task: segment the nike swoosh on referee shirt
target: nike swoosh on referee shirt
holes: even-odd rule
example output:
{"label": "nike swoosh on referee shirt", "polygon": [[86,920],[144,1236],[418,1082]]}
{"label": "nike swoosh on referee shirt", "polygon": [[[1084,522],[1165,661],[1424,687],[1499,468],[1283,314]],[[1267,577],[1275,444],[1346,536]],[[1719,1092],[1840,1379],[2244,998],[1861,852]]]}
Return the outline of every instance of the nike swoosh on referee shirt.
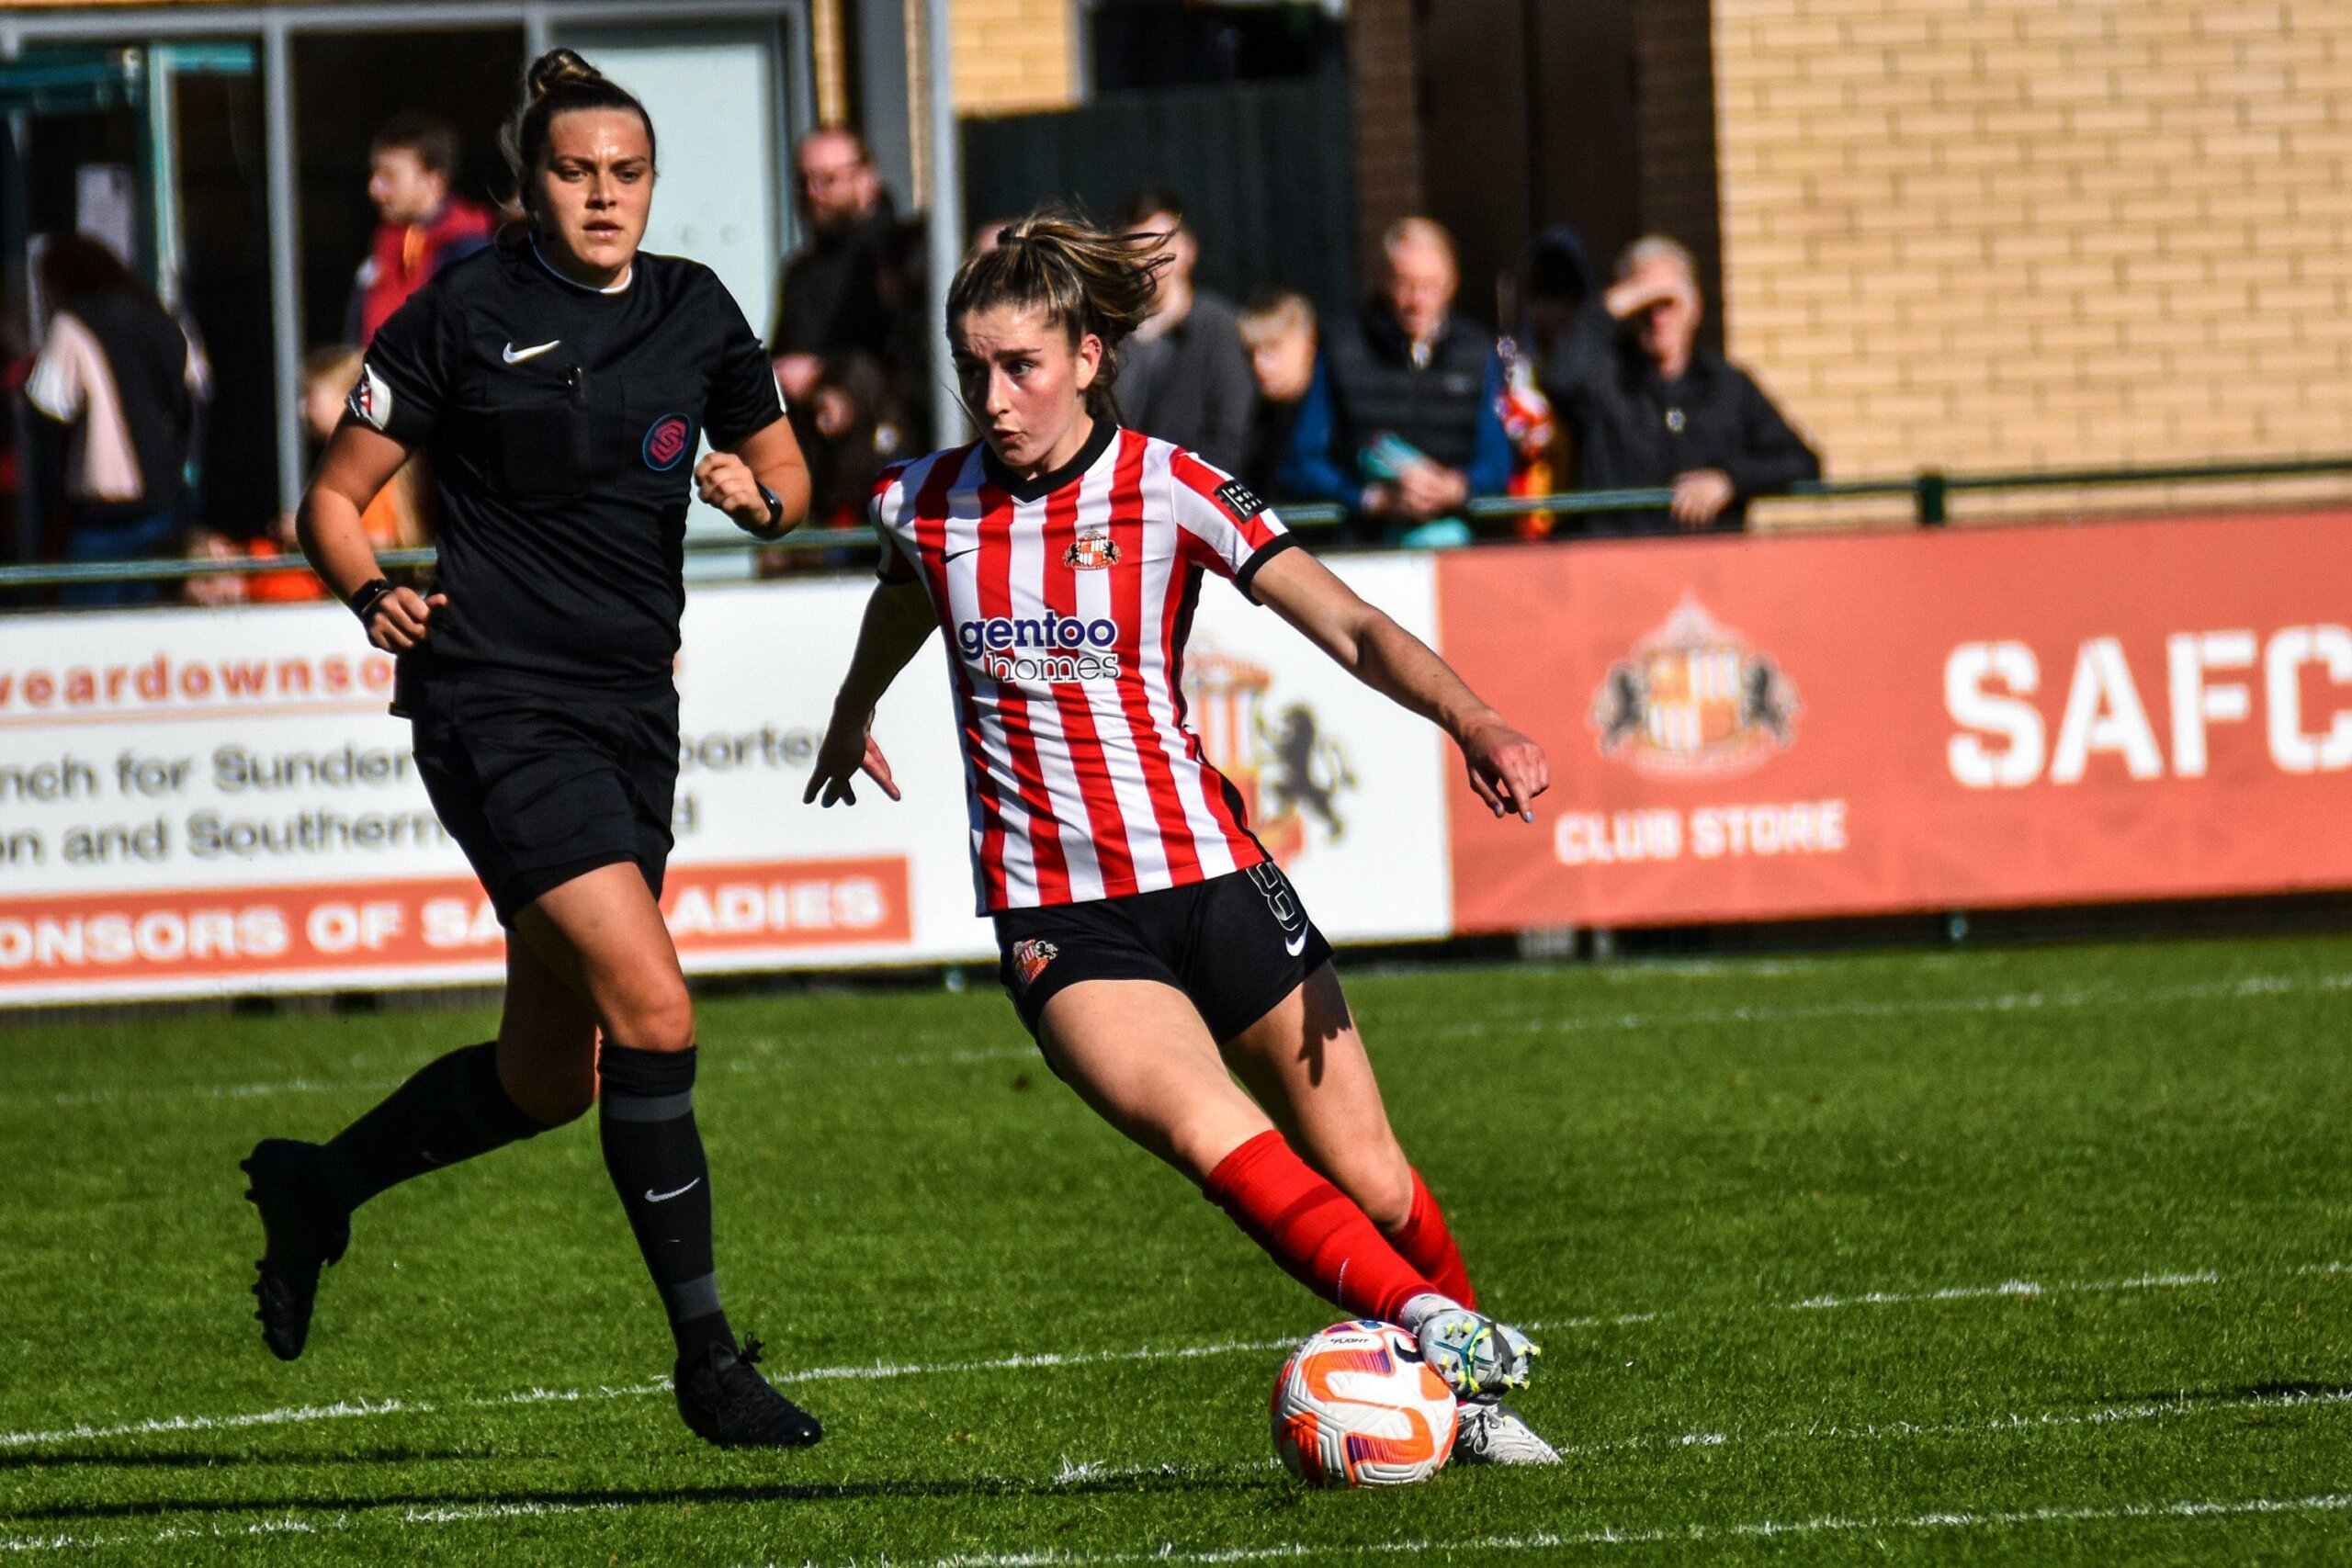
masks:
{"label": "nike swoosh on referee shirt", "polygon": [[518,350],[510,342],[502,349],[502,359],[508,365],[516,364],[543,355],[560,344],[562,340],[559,339],[543,344]]}
{"label": "nike swoosh on referee shirt", "polygon": [[657,1193],[649,1188],[645,1193],[645,1200],[650,1202],[659,1203],[669,1201],[684,1194],[698,1184],[702,1179],[697,1177],[680,1188],[666,1193]]}

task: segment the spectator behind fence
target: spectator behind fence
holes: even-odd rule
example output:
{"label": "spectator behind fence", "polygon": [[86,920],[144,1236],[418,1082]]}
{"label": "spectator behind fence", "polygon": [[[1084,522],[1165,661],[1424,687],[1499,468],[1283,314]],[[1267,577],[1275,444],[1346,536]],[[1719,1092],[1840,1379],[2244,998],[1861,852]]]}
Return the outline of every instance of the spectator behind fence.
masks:
{"label": "spectator behind fence", "polygon": [[1451,238],[1443,227],[1426,218],[1408,218],[1392,226],[1384,238],[1385,283],[1354,321],[1339,323],[1327,334],[1315,381],[1299,415],[1281,488],[1294,496],[1338,502],[1380,523],[1391,539],[1414,545],[1464,542],[1470,531],[1454,514],[1470,497],[1501,494],[1509,482],[1512,453],[1498,411],[1503,371],[1492,337],[1451,311],[1460,277]]}
{"label": "spectator behind fence", "polygon": [[1250,361],[1240,341],[1237,308],[1224,297],[1194,287],[1198,240],[1185,224],[1181,198],[1167,189],[1145,189],[1132,194],[1121,207],[1120,228],[1129,234],[1163,235],[1167,264],[1156,273],[1154,310],[1120,350],[1118,403],[1126,426],[1191,450],[1220,468],[1238,474],[1247,456],[1251,413],[1256,393]]}
{"label": "spectator behind fence", "polygon": [[1239,337],[1248,354],[1258,393],[1240,475],[1254,491],[1270,498],[1283,495],[1282,468],[1316,372],[1318,334],[1315,309],[1306,296],[1285,289],[1266,289],[1251,296],[1239,312]]}
{"label": "spectator behind fence", "polygon": [[[70,512],[62,558],[69,562],[138,560],[169,554],[179,532],[187,464],[200,408],[209,390],[210,367],[198,342],[105,244],[77,234],[51,236],[40,260],[40,284],[55,309],[25,388],[30,407],[68,428],[64,491]],[[145,604],[161,596],[154,582],[80,583],[60,590],[60,603],[78,605]]]}
{"label": "spectator behind fence", "polygon": [[786,262],[780,282],[774,336],[768,347],[788,406],[812,394],[831,356],[861,353],[887,368],[897,394],[923,384],[919,355],[905,353],[901,317],[913,296],[907,247],[888,194],[856,131],[828,126],[808,133],[795,151],[798,206],[808,239]]}
{"label": "spectator behind fence", "polygon": [[368,193],[380,218],[368,257],[359,267],[345,314],[345,340],[365,346],[386,320],[441,268],[487,247],[497,224],[489,209],[452,192],[461,151],[456,132],[443,121],[426,115],[402,112],[386,122],[371,142]]}
{"label": "spectator behind fence", "polygon": [[1590,514],[1588,533],[1617,534],[1742,528],[1749,500],[1821,476],[1821,461],[1751,378],[1697,340],[1703,308],[1690,252],[1673,240],[1652,235],[1636,241],[1619,257],[1614,286],[1585,306],[1555,351],[1545,385],[1555,409],[1574,428],[1577,486],[1584,489],[1671,487],[1674,500],[1665,511]]}
{"label": "spectator behind fence", "polygon": [[[198,558],[216,559],[288,558],[294,563],[288,570],[190,579],[186,588],[190,600],[206,604],[304,602],[326,597],[326,590],[301,558],[293,516],[281,516],[276,530],[242,542],[208,530],[194,538],[190,554]],[[420,452],[401,467],[362,513],[361,525],[372,547],[380,551],[417,547],[431,543],[429,518],[431,483],[424,476],[426,460]],[[348,396],[359,378],[364,352],[351,345],[333,344],[313,349],[304,359],[301,405],[304,425],[316,449],[324,447],[345,415]]]}

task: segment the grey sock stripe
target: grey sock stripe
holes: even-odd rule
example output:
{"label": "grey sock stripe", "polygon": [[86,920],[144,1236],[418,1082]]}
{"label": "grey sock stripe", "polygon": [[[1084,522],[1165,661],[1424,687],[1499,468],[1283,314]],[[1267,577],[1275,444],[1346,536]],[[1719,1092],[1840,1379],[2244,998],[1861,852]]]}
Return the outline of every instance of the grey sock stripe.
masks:
{"label": "grey sock stripe", "polygon": [[671,1095],[645,1096],[608,1089],[603,1098],[604,1114],[611,1120],[631,1122],[651,1122],[667,1121],[693,1114],[693,1097],[691,1089]]}
{"label": "grey sock stripe", "polygon": [[722,1309],[715,1272],[692,1280],[662,1288],[670,1319],[673,1323],[686,1322],[718,1313]]}

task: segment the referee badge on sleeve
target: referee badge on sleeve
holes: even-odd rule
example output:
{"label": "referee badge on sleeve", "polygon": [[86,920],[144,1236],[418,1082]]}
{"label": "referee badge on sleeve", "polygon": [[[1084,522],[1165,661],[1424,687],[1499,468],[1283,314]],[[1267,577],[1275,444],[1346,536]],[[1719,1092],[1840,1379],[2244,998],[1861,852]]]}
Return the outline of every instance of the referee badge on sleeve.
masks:
{"label": "referee badge on sleeve", "polygon": [[1228,513],[1238,524],[1245,523],[1266,509],[1266,503],[1238,479],[1228,480],[1215,491],[1215,498]]}
{"label": "referee badge on sleeve", "polygon": [[360,374],[347,399],[347,408],[352,416],[379,432],[388,432],[393,406],[393,394],[389,382],[379,375],[372,364],[363,363]]}

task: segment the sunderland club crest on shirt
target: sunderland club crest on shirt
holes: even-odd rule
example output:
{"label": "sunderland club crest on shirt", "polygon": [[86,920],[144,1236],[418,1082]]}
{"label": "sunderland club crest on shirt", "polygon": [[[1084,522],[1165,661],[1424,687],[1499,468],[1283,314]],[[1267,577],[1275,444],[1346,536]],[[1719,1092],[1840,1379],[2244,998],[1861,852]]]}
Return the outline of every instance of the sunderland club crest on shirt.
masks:
{"label": "sunderland club crest on shirt", "polygon": [[1090,528],[1080,532],[1064,553],[1063,563],[1076,570],[1103,570],[1117,563],[1121,558],[1119,547],[1106,529]]}
{"label": "sunderland club crest on shirt", "polygon": [[1688,592],[1662,626],[1634,645],[1610,671],[1592,700],[1589,716],[1602,756],[1624,761],[1640,773],[1657,777],[1717,776],[1748,772],[1792,744],[1794,720],[1803,709],[1795,689],[1772,658],[1753,649],[1741,634],[1716,622]]}

